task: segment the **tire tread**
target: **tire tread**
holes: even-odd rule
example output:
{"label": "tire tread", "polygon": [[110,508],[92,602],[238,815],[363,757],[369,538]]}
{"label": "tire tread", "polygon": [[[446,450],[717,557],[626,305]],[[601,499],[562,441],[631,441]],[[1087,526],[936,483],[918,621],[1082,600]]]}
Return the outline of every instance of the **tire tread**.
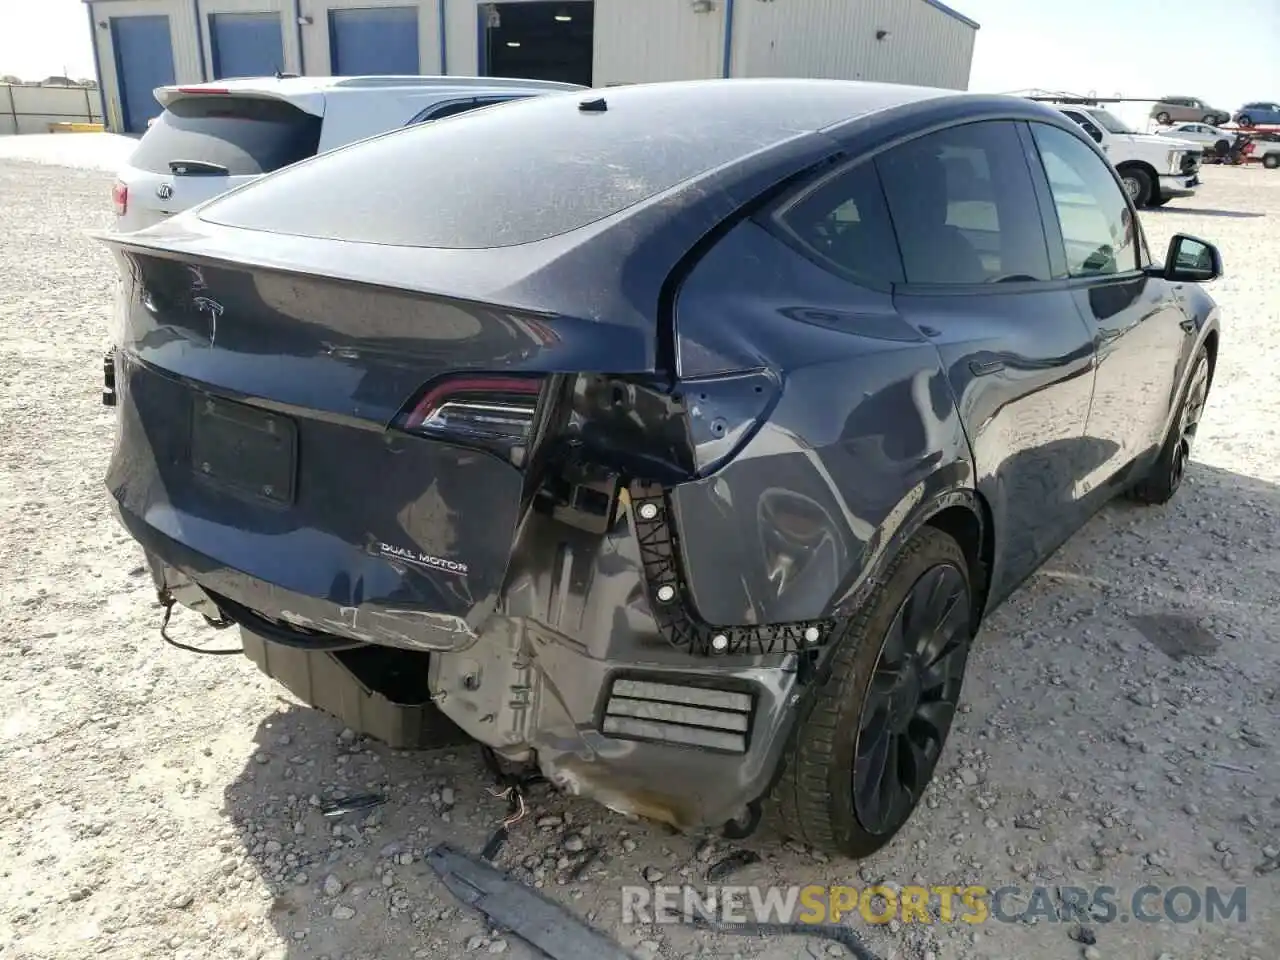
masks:
{"label": "tire tread", "polygon": [[857,660],[868,639],[875,643],[877,656],[880,637],[870,638],[867,632],[871,621],[882,611],[890,588],[900,570],[923,554],[935,554],[937,560],[955,563],[961,570],[968,570],[966,558],[958,543],[943,531],[926,525],[902,548],[868,598],[835,641],[830,667],[812,698],[809,714],[797,719],[792,742],[783,761],[783,769],[765,803],[766,815],[779,833],[813,847],[855,857],[869,854],[892,838],[841,829],[837,817],[842,800],[832,795],[832,777],[851,776],[852,770],[838,769],[837,740],[845,724],[859,722],[861,692],[848,689],[859,682]]}

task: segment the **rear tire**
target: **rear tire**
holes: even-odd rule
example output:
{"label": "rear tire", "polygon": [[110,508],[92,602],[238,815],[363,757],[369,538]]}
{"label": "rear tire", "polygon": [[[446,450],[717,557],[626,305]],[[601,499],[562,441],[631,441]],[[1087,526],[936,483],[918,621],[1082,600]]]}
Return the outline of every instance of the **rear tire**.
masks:
{"label": "rear tire", "polygon": [[1280,154],[1270,153],[1265,155],[1262,162],[1264,167],[1268,169],[1275,169],[1280,168]]}
{"label": "rear tire", "polygon": [[1171,123],[1171,116],[1166,112],[1161,112],[1156,115],[1156,120],[1159,124],[1167,126]]}
{"label": "rear tire", "polygon": [[797,718],[795,734],[767,803],[769,817],[781,834],[836,854],[857,858],[868,856],[888,843],[909,818],[931,778],[954,716],[972,636],[973,602],[966,556],[956,540],[939,530],[925,526],[904,546],[877,587],[837,641],[829,673],[813,694],[808,714]]}
{"label": "rear tire", "polygon": [[1139,209],[1148,206],[1154,193],[1154,184],[1152,178],[1144,169],[1134,166],[1127,166],[1119,170],[1123,186],[1134,204]]}
{"label": "rear tire", "polygon": [[1130,491],[1131,498],[1141,503],[1156,505],[1167,503],[1178,490],[1184,477],[1192,448],[1207,399],[1209,388],[1209,363],[1207,350],[1202,347],[1196,356],[1186,390],[1158,458],[1146,474]]}
{"label": "rear tire", "polygon": [[1253,126],[1252,118],[1248,115],[1243,115],[1238,118],[1238,125],[1243,128],[1249,128]]}

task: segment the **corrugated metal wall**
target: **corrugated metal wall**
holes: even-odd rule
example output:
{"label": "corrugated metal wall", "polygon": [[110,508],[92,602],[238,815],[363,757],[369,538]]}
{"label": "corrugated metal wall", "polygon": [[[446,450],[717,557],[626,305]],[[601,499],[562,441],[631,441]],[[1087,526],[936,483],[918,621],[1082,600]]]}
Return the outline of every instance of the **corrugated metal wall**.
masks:
{"label": "corrugated metal wall", "polygon": [[474,76],[478,73],[479,31],[479,5],[477,0],[442,0],[446,5],[446,64],[448,74],[456,76]]}
{"label": "corrugated metal wall", "polygon": [[[733,76],[796,76],[872,80],[967,89],[975,30],[922,0],[737,0],[734,12],[732,68]],[[889,33],[881,41],[875,36],[881,29]]]}
{"label": "corrugated metal wall", "polygon": [[[965,89],[968,84],[975,30],[923,0],[734,0],[732,76],[803,76],[878,80]],[[483,0],[298,0],[300,14],[311,22],[295,25],[293,0],[199,0],[200,30],[193,0],[93,0],[92,8],[109,125],[118,130],[121,116],[115,60],[110,31],[95,25],[114,16],[162,14],[170,18],[176,83],[199,82],[212,62],[207,18],[209,13],[279,11],[288,70],[301,73],[298,35],[308,75],[326,75],[331,72],[328,10],[394,6],[417,6],[421,73],[440,73],[440,6],[443,2],[448,74],[473,76],[478,72],[479,8]],[[726,0],[712,0],[709,12],[696,13],[691,0],[595,0],[594,81],[595,85],[722,76]],[[878,30],[889,31],[883,40],[875,39]]]}
{"label": "corrugated metal wall", "polygon": [[595,36],[593,83],[597,86],[619,83],[712,78],[722,76],[724,24],[723,3],[706,13],[695,13],[689,0],[595,0]]}
{"label": "corrugated metal wall", "polygon": [[51,124],[102,122],[99,90],[86,87],[52,87],[0,84],[0,137],[15,134],[49,133]]}

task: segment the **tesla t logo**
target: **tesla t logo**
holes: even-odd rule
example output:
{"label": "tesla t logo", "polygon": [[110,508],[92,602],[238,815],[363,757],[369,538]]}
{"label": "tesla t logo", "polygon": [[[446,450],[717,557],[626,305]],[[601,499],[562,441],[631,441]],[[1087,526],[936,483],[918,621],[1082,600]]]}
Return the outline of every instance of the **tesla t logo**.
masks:
{"label": "tesla t logo", "polygon": [[198,296],[193,299],[193,304],[198,312],[208,315],[210,322],[210,346],[214,346],[216,341],[218,319],[224,311],[223,306],[218,302],[204,296]]}
{"label": "tesla t logo", "polygon": [[171,199],[174,191],[172,185],[165,183],[157,187],[157,195],[160,200],[167,201]]}
{"label": "tesla t logo", "polygon": [[215,345],[217,332],[217,323],[224,311],[223,305],[209,297],[202,295],[208,288],[201,267],[189,263],[186,267],[191,276],[192,304],[198,313],[208,315],[210,323],[210,346]]}

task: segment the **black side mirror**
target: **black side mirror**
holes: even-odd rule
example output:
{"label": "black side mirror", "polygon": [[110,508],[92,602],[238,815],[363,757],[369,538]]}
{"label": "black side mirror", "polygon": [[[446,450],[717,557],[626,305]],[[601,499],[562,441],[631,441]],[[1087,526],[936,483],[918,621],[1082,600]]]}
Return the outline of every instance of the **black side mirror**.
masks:
{"label": "black side mirror", "polygon": [[1165,279],[1177,282],[1205,282],[1215,280],[1223,275],[1223,266],[1220,251],[1212,243],[1184,234],[1177,234],[1171,239],[1163,271]]}

